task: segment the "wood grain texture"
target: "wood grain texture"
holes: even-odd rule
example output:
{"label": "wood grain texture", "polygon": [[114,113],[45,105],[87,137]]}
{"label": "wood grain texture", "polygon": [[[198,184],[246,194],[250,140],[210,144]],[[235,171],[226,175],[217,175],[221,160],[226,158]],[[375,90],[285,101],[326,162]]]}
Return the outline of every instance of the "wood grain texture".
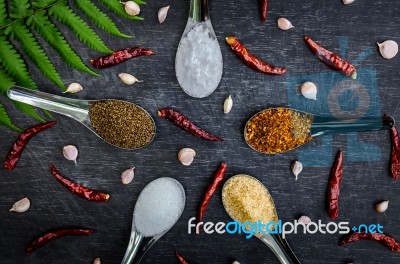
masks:
{"label": "wood grain texture", "polygon": [[[286,106],[290,104],[286,88],[288,78],[330,71],[313,56],[303,41],[303,34],[308,35],[339,53],[338,36],[348,37],[346,57],[353,61],[364,49],[372,48],[373,52],[360,65],[375,68],[381,113],[388,113],[399,119],[399,56],[390,61],[380,57],[375,42],[390,39],[399,41],[398,30],[400,23],[400,2],[395,0],[381,1],[363,0],[345,7],[339,0],[285,1],[271,0],[266,24],[261,24],[256,0],[210,1],[210,12],[214,28],[221,46],[224,62],[223,78],[219,87],[211,96],[200,100],[189,97],[180,88],[175,76],[174,63],[176,50],[187,19],[189,1],[150,0],[143,10],[144,22],[127,21],[110,13],[123,33],[133,35],[133,39],[114,38],[97,29],[107,45],[114,50],[130,46],[143,46],[153,49],[158,55],[136,58],[112,68],[99,71],[103,77],[96,78],[70,69],[56,56],[51,57],[65,83],[80,82],[86,89],[74,97],[85,99],[120,98],[139,104],[151,113],[157,125],[157,134],[153,143],[147,148],[137,151],[120,150],[104,143],[75,121],[55,114],[58,125],[32,139],[16,169],[11,172],[0,169],[0,264],[29,263],[90,263],[97,255],[106,263],[120,263],[129,240],[132,213],[136,199],[144,186],[152,180],[164,176],[176,178],[185,187],[187,198],[185,211],[179,221],[148,253],[142,263],[175,264],[174,250],[179,250],[191,263],[216,264],[231,263],[234,259],[246,264],[279,263],[273,253],[256,239],[249,240],[239,235],[188,235],[187,221],[195,214],[204,191],[220,161],[228,163],[228,176],[245,173],[255,176],[267,186],[275,201],[280,219],[290,221],[305,213],[314,220],[329,221],[324,204],[329,172],[329,166],[307,166],[296,182],[290,171],[290,163],[297,158],[302,149],[274,156],[261,155],[247,147],[242,136],[244,124],[251,115],[264,108],[277,105]],[[394,182],[387,173],[390,148],[388,132],[359,133],[359,139],[379,147],[381,159],[377,161],[344,161],[339,221],[349,221],[351,225],[379,223],[384,226],[384,231],[400,239],[398,182]],[[302,263],[400,263],[400,256],[373,242],[362,242],[344,247],[337,246],[340,235],[300,234],[289,236],[288,241]],[[223,39],[232,34],[241,39],[254,54],[275,65],[288,67],[289,71],[285,76],[269,76],[258,73],[244,66],[231,52]],[[225,139],[222,143],[209,142],[198,139],[156,116],[157,108],[174,107],[203,127]],[[47,230],[66,226],[80,226],[96,229],[96,233],[87,237],[66,237],[47,245],[27,257],[24,246],[38,234]],[[68,193],[51,175],[48,166],[52,162],[65,176],[89,187],[112,193],[109,202],[100,204],[89,202]],[[205,221],[231,221],[223,209],[220,190],[212,200],[205,216]],[[73,34],[61,26],[74,48],[86,61],[101,54],[90,50],[80,43]],[[182,146],[196,149],[197,155],[191,167],[184,167],[177,161],[177,153]],[[0,142],[0,157],[5,157],[16,134],[1,127]],[[12,203],[26,196],[32,200],[31,210],[23,214],[8,213]],[[58,94],[62,94],[29,63],[29,68],[42,90]],[[62,157],[62,146],[74,143],[80,150],[77,166]],[[132,86],[123,86],[118,77],[119,72],[128,72],[145,81]],[[130,166],[136,166],[134,182],[124,187],[120,182],[120,173]],[[335,135],[332,140],[332,155],[340,147],[347,154],[348,144],[346,135]],[[387,214],[375,214],[372,204],[381,199],[391,200]],[[278,30],[275,20],[282,16],[288,18],[296,28],[285,32]],[[161,26],[157,20],[158,8],[171,4],[167,20]],[[224,115],[222,109],[223,101],[230,93],[235,103],[230,115]],[[28,127],[35,122],[14,111],[10,112],[20,126]],[[321,144],[322,138],[311,144],[316,148]],[[55,52],[45,45],[50,56]],[[312,156],[316,161],[322,157]]]}

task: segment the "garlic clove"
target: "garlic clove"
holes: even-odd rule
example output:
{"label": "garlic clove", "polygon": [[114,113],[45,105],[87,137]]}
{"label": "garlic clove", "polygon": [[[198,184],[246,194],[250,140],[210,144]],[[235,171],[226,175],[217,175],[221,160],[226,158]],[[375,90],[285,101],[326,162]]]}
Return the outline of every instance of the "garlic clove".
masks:
{"label": "garlic clove", "polygon": [[277,21],[278,28],[282,30],[288,30],[292,28],[294,28],[294,27],[288,19],[284,18],[279,18]]}
{"label": "garlic clove", "polygon": [[125,5],[124,6],[125,10],[128,15],[133,16],[138,15],[140,12],[140,6],[136,3],[133,1],[128,1],[126,2],[120,2]]}
{"label": "garlic clove", "polygon": [[295,180],[299,179],[298,178],[298,175],[302,172],[303,168],[303,167],[302,163],[298,161],[294,161],[291,166],[292,171],[295,176]]}
{"label": "garlic clove", "polygon": [[235,261],[231,264],[241,264],[237,261]]}
{"label": "garlic clove", "polygon": [[196,153],[193,149],[189,148],[184,148],[180,150],[178,154],[178,160],[185,166],[189,166],[193,162],[195,155],[196,157]]}
{"label": "garlic clove", "polygon": [[308,99],[316,100],[317,98],[317,88],[315,84],[311,82],[306,82],[301,85],[301,92],[304,97]]}
{"label": "garlic clove", "polygon": [[76,159],[77,161],[78,153],[78,149],[73,145],[67,145],[63,147],[63,155],[67,160],[74,161],[76,165],[77,164]]}
{"label": "garlic clove", "polygon": [[30,200],[26,197],[14,203],[12,207],[9,211],[13,211],[21,213],[26,212],[30,207]]}
{"label": "garlic clove", "polygon": [[230,95],[225,99],[223,109],[224,109],[224,113],[227,114],[231,111],[233,105],[233,101],[231,95]]}
{"label": "garlic clove", "polygon": [[101,259],[98,257],[93,260],[93,264],[101,264]]}
{"label": "garlic clove", "polygon": [[310,217],[306,216],[307,215],[302,215],[302,217],[301,215],[297,221],[300,223],[304,223],[305,225],[309,225],[307,224],[311,223],[311,221]]}
{"label": "garlic clove", "polygon": [[170,5],[163,7],[159,9],[158,14],[158,19],[160,24],[164,22],[166,19],[170,6]]}
{"label": "garlic clove", "polygon": [[62,93],[73,93],[71,94],[77,93],[83,90],[83,88],[81,84],[77,83],[71,83],[67,88],[67,90]]}
{"label": "garlic clove", "polygon": [[375,207],[376,212],[380,213],[384,213],[388,208],[389,202],[389,200],[386,200],[382,201],[376,204]]}
{"label": "garlic clove", "polygon": [[395,57],[397,55],[398,51],[398,45],[395,41],[391,40],[387,40],[382,43],[377,43],[377,44],[379,48],[381,56],[387,59],[391,59]]}
{"label": "garlic clove", "polygon": [[123,172],[122,171],[121,178],[121,182],[126,185],[132,182],[132,181],[134,177],[134,171],[135,167],[131,167],[133,168],[128,169]]}
{"label": "garlic clove", "polygon": [[343,4],[347,5],[352,3],[356,0],[342,0]]}
{"label": "garlic clove", "polygon": [[121,73],[118,75],[122,82],[128,85],[131,85],[137,82],[143,82],[139,80],[134,76],[130,74],[126,73]]}

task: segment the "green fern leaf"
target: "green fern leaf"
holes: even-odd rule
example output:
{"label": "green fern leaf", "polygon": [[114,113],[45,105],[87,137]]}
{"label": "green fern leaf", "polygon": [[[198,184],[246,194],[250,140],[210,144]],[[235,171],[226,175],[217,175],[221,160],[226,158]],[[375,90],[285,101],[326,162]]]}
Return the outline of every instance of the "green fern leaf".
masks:
{"label": "green fern leaf", "polygon": [[37,0],[32,2],[32,6],[39,8],[43,8],[51,5],[58,2],[62,2],[61,1],[49,0]]}
{"label": "green fern leaf", "polygon": [[58,74],[54,66],[34,36],[27,27],[22,21],[18,21],[10,26],[10,36],[18,40],[21,44],[24,51],[36,65],[40,70],[44,76],[53,82],[57,85],[63,90],[65,90],[65,87]]}
{"label": "green fern leaf", "polygon": [[67,42],[57,27],[49,21],[49,18],[45,15],[46,11],[43,10],[33,15],[27,20],[27,24],[36,30],[60,55],[68,65],[74,68],[91,74],[95,76],[101,76],[93,71],[84,64],[79,56],[75,53],[71,47]]}
{"label": "green fern leaf", "polygon": [[140,5],[148,4],[144,1],[140,0],[139,0],[132,0],[135,2]]}
{"label": "green fern leaf", "polygon": [[121,33],[119,30],[111,19],[97,7],[92,3],[88,0],[77,0],[76,2],[75,0],[75,5],[87,15],[89,19],[93,21],[95,25],[111,34],[121,37],[128,38],[131,36]]}
{"label": "green fern leaf", "polygon": [[14,125],[11,121],[11,120],[5,108],[1,103],[0,105],[0,125],[2,125],[11,129],[14,131],[18,132],[22,132],[22,130],[18,127]]}
{"label": "green fern leaf", "polygon": [[28,16],[32,14],[33,12],[34,11],[30,9],[31,6],[29,0],[11,0],[10,3],[10,14],[9,14],[11,18],[23,18]]}
{"label": "green fern leaf", "polygon": [[4,35],[0,35],[0,63],[6,70],[14,80],[16,80],[19,85],[29,88],[36,88],[36,85],[30,76],[25,63],[22,59],[20,55],[15,51],[15,49],[6,38]]}
{"label": "green fern leaf", "polygon": [[6,6],[5,0],[0,0],[0,26],[2,26],[6,24],[7,22],[8,24],[8,16],[6,12],[7,11]]}
{"label": "green fern leaf", "polygon": [[107,47],[96,33],[91,29],[89,25],[85,22],[78,16],[64,3],[61,3],[54,6],[49,9],[49,14],[53,15],[58,20],[62,23],[69,27],[82,42],[86,44],[91,48],[98,51],[105,53],[112,53],[112,51]]}
{"label": "green fern leaf", "polygon": [[139,16],[131,16],[126,13],[123,4],[116,0],[115,1],[111,0],[97,0],[105,6],[110,10],[122,17],[128,19],[137,20],[141,20],[145,19]]}

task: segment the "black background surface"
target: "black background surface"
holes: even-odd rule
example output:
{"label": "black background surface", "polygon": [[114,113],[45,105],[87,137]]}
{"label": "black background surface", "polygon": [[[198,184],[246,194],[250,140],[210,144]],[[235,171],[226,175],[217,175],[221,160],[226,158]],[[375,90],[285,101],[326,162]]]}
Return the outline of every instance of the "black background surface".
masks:
{"label": "black background surface", "polygon": [[[122,32],[133,35],[133,39],[124,39],[110,36],[100,29],[96,29],[108,46],[114,50],[130,46],[143,46],[153,49],[158,55],[134,59],[112,68],[101,70],[102,77],[95,78],[68,68],[50,47],[43,44],[66,84],[76,81],[81,83],[85,90],[73,97],[85,99],[120,98],[139,104],[151,113],[157,125],[157,136],[149,147],[136,151],[126,151],[115,148],[103,142],[74,120],[55,114],[58,125],[34,138],[24,152],[16,170],[9,172],[0,167],[0,263],[91,263],[93,258],[100,256],[104,263],[120,263],[129,240],[132,213],[135,202],[142,188],[152,180],[165,176],[176,178],[185,187],[187,198],[185,210],[179,221],[148,253],[142,263],[176,263],[173,250],[179,250],[188,260],[199,263],[215,264],[230,263],[235,259],[243,264],[278,263],[277,259],[267,247],[257,240],[238,235],[188,235],[187,221],[196,214],[196,209],[215,169],[222,160],[228,163],[227,177],[240,173],[245,173],[255,176],[267,186],[273,197],[281,220],[290,221],[305,213],[314,220],[329,221],[324,205],[330,166],[307,166],[296,182],[290,171],[290,163],[297,158],[302,149],[274,156],[262,155],[248,148],[243,139],[242,133],[246,120],[257,111],[272,106],[289,106],[286,81],[289,77],[331,71],[313,56],[303,41],[303,35],[307,34],[330,49],[339,52],[338,36],[348,37],[346,58],[353,59],[365,49],[372,48],[372,55],[366,58],[360,65],[375,68],[378,94],[373,100],[380,102],[379,113],[389,113],[399,119],[399,57],[387,61],[379,55],[375,42],[390,39],[398,40],[400,2],[395,0],[381,1],[358,1],[346,7],[340,0],[284,1],[271,0],[267,23],[260,24],[257,1],[210,1],[210,12],[213,25],[221,47],[224,61],[224,72],[220,86],[211,96],[200,100],[189,97],[180,88],[175,77],[174,64],[176,50],[187,20],[189,1],[163,1],[155,0],[142,7],[143,22],[125,20],[109,12]],[[387,172],[390,147],[388,132],[359,133],[359,139],[378,146],[381,152],[380,160],[368,162],[368,153],[358,153],[365,161],[352,161],[347,159],[348,142],[345,135],[335,135],[329,156],[333,156],[340,147],[345,153],[339,221],[349,221],[351,225],[381,223],[384,227],[384,231],[400,239],[398,182],[393,181]],[[340,234],[289,235],[288,241],[302,263],[400,263],[399,255],[376,243],[363,241],[344,247],[337,246]],[[289,72],[283,76],[269,76],[258,73],[244,66],[232,53],[224,42],[224,38],[232,33],[240,38],[253,53],[271,63],[289,68]],[[208,142],[194,137],[156,116],[157,109],[166,106],[176,108],[200,125],[225,139],[223,143]],[[49,174],[48,163],[53,164],[67,177],[92,188],[103,190],[112,194],[109,202],[101,204],[89,202],[70,194]],[[48,230],[67,226],[80,226],[94,228],[97,232],[89,237],[66,237],[47,245],[29,256],[25,254],[25,245],[37,235]],[[220,190],[212,200],[205,216],[205,221],[231,221],[222,206]],[[86,62],[91,58],[101,55],[82,45],[66,27],[60,26],[69,41]],[[175,157],[181,147],[193,147],[198,154],[190,167],[183,167]],[[0,142],[0,157],[5,157],[17,134],[1,127]],[[31,73],[43,91],[62,94],[29,63]],[[62,157],[62,147],[67,144],[77,145],[80,152],[77,166]],[[23,214],[7,212],[14,202],[26,196],[30,198],[32,204],[29,211]],[[131,166],[136,166],[136,177],[130,185],[124,186],[120,183],[120,172]],[[122,85],[117,75],[121,72],[132,73],[145,82],[130,86]],[[290,19],[296,28],[286,32],[280,31],[274,22],[281,16]],[[10,113],[19,126],[28,127],[36,122],[21,115],[14,109]],[[390,205],[386,214],[374,213],[373,204],[382,199],[390,199]],[[230,93],[235,103],[230,115],[223,115],[222,102]],[[171,8],[165,22],[160,25],[157,20],[157,9],[170,4]],[[321,100],[314,103],[322,106],[327,103]],[[313,146],[322,143],[318,138]],[[322,158],[315,154],[316,161]]]}

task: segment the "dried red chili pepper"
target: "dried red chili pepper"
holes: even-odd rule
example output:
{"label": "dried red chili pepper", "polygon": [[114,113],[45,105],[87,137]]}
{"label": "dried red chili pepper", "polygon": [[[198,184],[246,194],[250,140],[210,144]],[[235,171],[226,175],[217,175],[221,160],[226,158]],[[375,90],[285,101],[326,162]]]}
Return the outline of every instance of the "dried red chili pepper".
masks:
{"label": "dried red chili pepper", "polygon": [[267,63],[256,57],[250,52],[247,49],[236,37],[230,36],[226,37],[226,41],[236,55],[240,58],[242,62],[251,68],[259,72],[274,75],[279,75],[283,74],[287,72],[287,68],[279,68],[271,65]]}
{"label": "dried red chili pepper", "polygon": [[57,121],[49,121],[51,122],[42,123],[34,126],[22,132],[14,143],[7,156],[5,160],[4,166],[7,170],[11,170],[15,168],[18,162],[25,147],[28,143],[31,138],[42,131],[47,129],[55,125]]}
{"label": "dried red chili pepper", "polygon": [[259,0],[259,5],[261,20],[264,23],[266,21],[268,8],[268,0]]}
{"label": "dried red chili pepper", "polygon": [[107,194],[91,189],[90,189],[79,184],[69,180],[63,177],[56,169],[53,165],[50,165],[50,170],[53,176],[68,190],[72,193],[77,195],[77,196],[81,197],[90,201],[100,202],[104,202],[108,200],[110,196],[111,195]]}
{"label": "dried red chili pepper", "polygon": [[132,48],[121,49],[123,50],[118,50],[111,54],[100,57],[99,58],[90,60],[91,64],[96,68],[105,68],[110,67],[123,62],[134,57],[142,56],[153,55],[156,53],[151,50],[146,48],[138,47],[130,47]]}
{"label": "dried red chili pepper", "polygon": [[227,170],[227,164],[225,163],[221,163],[217,169],[214,174],[214,177],[212,182],[208,187],[205,193],[204,194],[203,198],[198,210],[198,217],[197,222],[201,222],[203,218],[208,205],[209,204],[214,193],[218,188],[221,184],[225,174]]}
{"label": "dried red chili pepper", "polygon": [[400,137],[399,137],[397,128],[394,125],[391,129],[390,135],[391,141],[391,150],[390,169],[390,173],[392,177],[396,180],[399,179],[400,175]]}
{"label": "dried red chili pepper", "polygon": [[193,123],[185,116],[177,111],[170,108],[164,108],[159,110],[158,111],[158,116],[162,118],[166,119],[170,121],[179,127],[196,136],[200,138],[206,139],[212,141],[223,141],[223,139],[216,136],[204,130]]}
{"label": "dried red chili pepper", "polygon": [[190,264],[182,257],[184,256],[182,256],[177,252],[179,251],[175,251],[176,258],[177,258],[180,264]]}
{"label": "dried red chili pepper", "polygon": [[346,60],[342,58],[337,54],[330,51],[326,49],[322,46],[315,42],[308,36],[306,35],[304,38],[306,43],[313,52],[322,62],[334,70],[339,71],[340,71],[346,75],[354,79],[356,79],[357,75],[356,68],[351,63]]}
{"label": "dried red chili pepper", "polygon": [[27,253],[30,253],[46,244],[47,243],[51,241],[60,237],[67,236],[77,236],[90,235],[94,233],[95,231],[91,229],[75,228],[63,228],[65,229],[60,229],[53,231],[48,232],[45,234],[37,238],[28,244],[26,250]]}
{"label": "dried red chili pepper", "polygon": [[335,220],[338,216],[339,205],[340,183],[342,178],[343,172],[343,158],[342,151],[339,150],[336,157],[334,164],[332,167],[330,177],[327,195],[328,207],[328,213],[330,218]]}
{"label": "dried red chili pepper", "polygon": [[400,253],[400,243],[396,241],[396,239],[388,235],[380,233],[363,233],[365,232],[357,233],[351,232],[340,240],[339,245],[343,246],[347,244],[361,240],[370,240],[378,242],[384,245],[390,249],[394,252]]}

